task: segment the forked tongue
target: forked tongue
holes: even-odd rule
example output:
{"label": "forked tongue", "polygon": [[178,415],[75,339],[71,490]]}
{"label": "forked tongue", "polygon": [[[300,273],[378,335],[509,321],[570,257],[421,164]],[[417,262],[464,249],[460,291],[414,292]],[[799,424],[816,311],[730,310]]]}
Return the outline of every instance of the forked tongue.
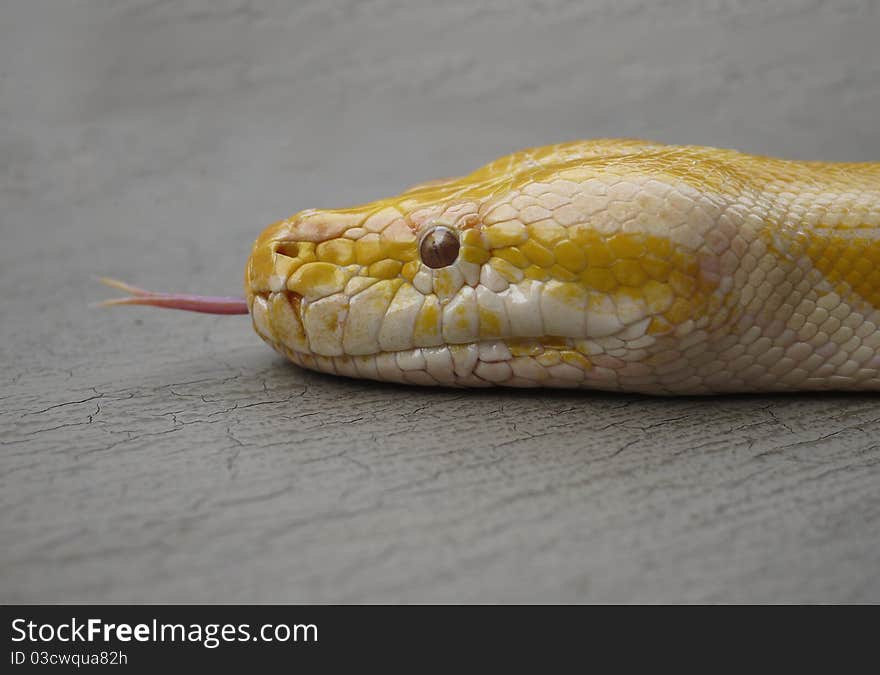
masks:
{"label": "forked tongue", "polygon": [[237,297],[206,296],[187,294],[154,292],[135,287],[115,279],[103,277],[98,280],[104,284],[130,294],[129,297],[112,299],[101,302],[99,306],[132,305],[141,305],[220,315],[238,315],[250,313],[245,299]]}

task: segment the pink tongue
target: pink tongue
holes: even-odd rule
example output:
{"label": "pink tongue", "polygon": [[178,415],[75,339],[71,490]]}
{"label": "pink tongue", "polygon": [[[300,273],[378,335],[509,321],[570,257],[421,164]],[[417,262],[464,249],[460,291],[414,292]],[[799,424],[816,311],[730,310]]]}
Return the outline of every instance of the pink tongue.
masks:
{"label": "pink tongue", "polygon": [[194,312],[223,315],[240,315],[249,313],[248,307],[244,298],[193,295],[189,294],[167,293],[157,293],[138,288],[117,280],[109,278],[100,278],[101,282],[107,285],[131,294],[131,297],[113,299],[102,302],[101,306],[128,305],[141,305],[175,309]]}

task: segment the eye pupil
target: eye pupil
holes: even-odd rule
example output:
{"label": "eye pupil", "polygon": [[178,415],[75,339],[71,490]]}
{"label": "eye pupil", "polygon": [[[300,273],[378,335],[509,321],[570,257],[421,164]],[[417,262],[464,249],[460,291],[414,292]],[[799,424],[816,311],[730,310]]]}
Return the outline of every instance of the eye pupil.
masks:
{"label": "eye pupil", "polygon": [[453,231],[448,228],[440,226],[427,233],[423,239],[420,248],[420,254],[422,262],[429,267],[435,269],[445,267],[454,263],[458,256],[460,245],[458,238]]}

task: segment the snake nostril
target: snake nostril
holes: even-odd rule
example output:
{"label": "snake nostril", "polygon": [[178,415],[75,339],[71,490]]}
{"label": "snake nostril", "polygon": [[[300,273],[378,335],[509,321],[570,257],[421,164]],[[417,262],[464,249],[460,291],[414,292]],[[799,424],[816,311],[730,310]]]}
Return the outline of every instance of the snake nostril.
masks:
{"label": "snake nostril", "polygon": [[275,252],[282,255],[292,258],[296,258],[299,253],[299,242],[279,242],[275,248]]}
{"label": "snake nostril", "polygon": [[435,269],[445,267],[454,263],[458,256],[460,247],[459,239],[451,229],[442,226],[438,226],[426,233],[420,244],[420,256],[423,263],[429,267]]}

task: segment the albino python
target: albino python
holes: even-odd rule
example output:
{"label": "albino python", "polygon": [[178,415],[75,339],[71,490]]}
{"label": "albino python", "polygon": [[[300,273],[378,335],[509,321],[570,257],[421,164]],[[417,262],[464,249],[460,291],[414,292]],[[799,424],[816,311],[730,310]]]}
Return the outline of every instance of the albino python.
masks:
{"label": "albino python", "polygon": [[395,197],[341,210],[306,210],[268,227],[255,242],[245,273],[246,299],[152,293],[107,279],[133,295],[108,304],[145,304],[216,313],[250,313],[255,330],[268,344],[302,367],[341,375],[424,385],[464,386],[569,387],[659,394],[817,390],[880,390],[880,163],[833,163],[788,161],[711,148],[671,146],[639,140],[590,140],[524,150],[501,158],[466,176],[420,184]]}

